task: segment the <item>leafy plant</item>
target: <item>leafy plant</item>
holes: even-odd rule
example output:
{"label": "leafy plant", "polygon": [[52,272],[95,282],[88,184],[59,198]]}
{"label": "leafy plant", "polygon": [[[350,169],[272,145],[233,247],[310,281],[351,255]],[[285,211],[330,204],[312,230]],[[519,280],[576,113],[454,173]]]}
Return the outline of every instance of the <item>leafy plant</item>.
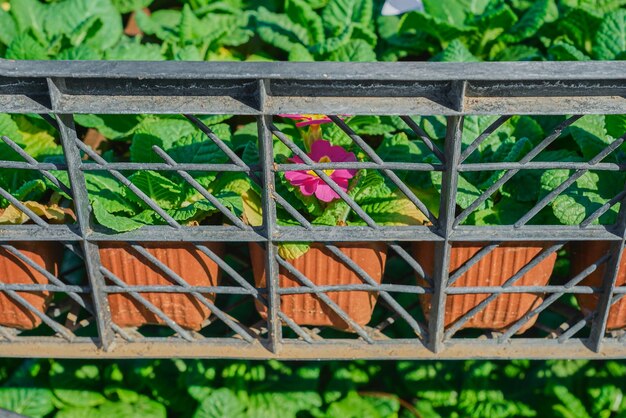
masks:
{"label": "leafy plant", "polygon": [[[41,162],[55,162],[62,151],[57,139],[58,133],[38,115],[16,115],[0,114],[0,134],[10,142],[0,141],[0,155],[4,161],[25,162],[24,157],[14,150],[9,144],[13,143],[34,159]],[[53,186],[49,180],[39,173],[33,170],[22,170],[0,169],[0,187],[15,200],[20,202],[34,213],[51,222],[62,223],[74,217],[68,201],[63,201],[61,194],[52,192]],[[22,224],[32,220],[24,213],[6,196],[0,196],[0,224]]]}
{"label": "leafy plant", "polygon": [[[191,172],[198,187],[186,181],[175,172],[160,172],[144,170],[131,174],[127,179],[138,189],[134,191],[122,184],[109,173],[92,172],[85,176],[95,219],[102,225],[117,232],[126,232],[148,225],[163,224],[167,221],[147,203],[152,201],[178,222],[185,225],[198,225],[220,211],[206,196],[205,190],[212,194],[223,207],[240,216],[243,210],[241,196],[250,186],[235,173]],[[157,147],[178,163],[217,164],[228,162],[228,156],[211,140],[190,121],[182,117],[169,117],[147,116],[124,118],[108,124],[111,119],[91,115],[77,118],[80,123],[96,128],[118,141],[130,138],[129,158],[132,163],[155,163],[164,161],[152,148]],[[207,119],[212,130],[229,146],[231,139],[230,127],[222,123],[213,123]],[[104,157],[112,161],[118,158],[114,153],[105,151]]]}
{"label": "leafy plant", "polygon": [[[279,173],[276,186],[277,193],[286,199],[289,204],[314,225],[329,226],[364,225],[364,221],[341,196],[337,188],[354,201],[371,219],[382,225],[423,225],[427,219],[395,185],[376,170],[330,169],[322,171],[337,185],[335,189],[313,170],[291,170]],[[323,115],[282,115],[286,118],[306,121],[296,123],[278,124],[283,133],[287,135],[300,152],[294,150],[278,139],[274,141],[274,160],[279,164],[295,163],[302,164],[306,157],[315,163],[335,163],[364,161],[368,160],[365,152],[334,124],[325,125],[330,121]],[[355,127],[358,133],[384,133],[379,129],[395,131],[396,127],[380,125],[379,117],[351,117],[346,119],[346,123]],[[261,219],[260,205],[251,203],[260,201],[260,196],[253,191],[244,197],[249,203],[245,205],[247,219]],[[279,250],[286,258],[295,259],[308,250],[308,244],[289,244],[280,246]],[[280,225],[299,225],[298,221],[285,208],[279,207],[277,220]],[[258,163],[257,141],[252,141],[247,144],[244,154],[247,163],[252,164]],[[398,138],[388,135],[385,140],[408,141],[402,132]]]}
{"label": "leafy plant", "polygon": [[622,417],[626,412],[626,404],[622,382],[626,373],[624,361],[591,362],[566,360],[538,361],[519,360],[509,361],[421,362],[411,361],[389,362],[356,361],[346,362],[268,362],[188,360],[79,361],[33,360],[4,360],[0,365],[0,407],[32,417],[135,416],[156,417],[175,416],[196,418],[280,416],[289,417],[434,417],[496,417],[503,418],[549,416],[562,417]]}

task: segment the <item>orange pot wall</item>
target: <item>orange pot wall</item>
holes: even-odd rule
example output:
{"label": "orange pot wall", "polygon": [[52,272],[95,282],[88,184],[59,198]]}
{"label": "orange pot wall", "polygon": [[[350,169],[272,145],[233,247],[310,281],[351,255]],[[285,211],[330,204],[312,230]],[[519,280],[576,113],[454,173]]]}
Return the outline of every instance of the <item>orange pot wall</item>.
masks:
{"label": "orange pot wall", "polygon": [[[324,246],[316,243],[302,256],[294,260],[286,260],[315,284],[319,286],[336,285],[363,284],[363,280],[351,269],[344,264]],[[281,310],[298,325],[331,326],[345,330],[350,328],[334,311],[312,294],[281,295]],[[364,270],[376,283],[381,283],[386,259],[386,245],[379,243],[355,243],[353,244],[337,244],[338,248]],[[365,325],[370,321],[377,297],[377,293],[361,291],[341,291],[325,293],[359,325]],[[260,287],[266,287],[265,260],[265,250],[257,244],[249,244],[256,285]],[[300,281],[281,267],[279,274],[279,285],[283,288],[301,287]],[[267,318],[267,307],[257,302],[257,309],[263,318]]]}
{"label": "orange pot wall", "polygon": [[[146,250],[180,276],[191,286],[215,286],[219,284],[220,270],[215,262],[191,244],[173,244],[165,246],[161,243],[143,243]],[[155,285],[177,285],[149,261],[134,251],[127,243],[103,243],[100,247],[100,254],[102,265],[130,286]],[[190,294],[174,293],[152,292],[150,293],[140,293],[145,299],[160,309],[166,315],[183,328],[195,330],[199,330],[211,311],[203,304]],[[163,321],[130,295],[116,293],[108,296],[113,322],[123,327],[136,327],[149,324],[162,325]],[[205,245],[219,256],[224,252],[222,244],[210,243]],[[215,301],[215,294],[203,294],[210,301]]]}
{"label": "orange pot wall", "polygon": [[[551,245],[550,243],[527,243],[521,242],[502,244],[478,262],[454,282],[453,287],[486,286],[499,286],[503,284],[543,250]],[[540,305],[543,300],[543,295],[528,293],[510,294],[500,295],[472,318],[464,324],[462,328],[471,328],[490,329],[500,331],[505,330],[533,309]],[[489,294],[469,294],[467,295],[450,295],[446,296],[445,327],[451,325],[491,295]],[[534,267],[513,285],[517,286],[548,285],[557,255],[553,253]],[[451,251],[450,266],[451,273],[457,269],[484,247],[488,243],[454,243]],[[435,244],[431,242],[414,243],[414,253],[417,260],[428,275],[432,275],[434,270],[434,262]],[[431,295],[420,295],[421,306],[428,317],[431,306]],[[536,315],[520,329],[518,333],[526,331],[536,322]],[[417,280],[422,285],[426,285],[422,280]]]}
{"label": "orange pot wall", "polygon": [[[571,257],[572,277],[584,270],[603,256],[610,252],[610,242],[602,241],[596,242],[573,242],[570,244],[571,252]],[[613,330],[620,329],[626,327],[626,298],[622,298],[611,307],[607,324],[607,330]],[[576,298],[584,314],[587,314],[595,310],[599,299],[599,294],[577,294]],[[602,287],[604,275],[606,271],[606,263],[603,263],[591,274],[581,281],[581,285],[596,287]],[[626,257],[622,254],[616,285],[621,286],[626,284]]]}
{"label": "orange pot wall", "polygon": [[[7,284],[49,284],[48,278],[4,249],[0,248],[0,281]],[[47,242],[17,242],[12,244],[17,250],[57,277],[62,258],[62,249],[57,243]],[[39,326],[42,320],[28,309],[12,299],[3,292],[0,292],[0,325],[25,330],[33,329]],[[40,292],[17,292],[21,296],[38,310],[44,313],[52,294],[48,291]]]}

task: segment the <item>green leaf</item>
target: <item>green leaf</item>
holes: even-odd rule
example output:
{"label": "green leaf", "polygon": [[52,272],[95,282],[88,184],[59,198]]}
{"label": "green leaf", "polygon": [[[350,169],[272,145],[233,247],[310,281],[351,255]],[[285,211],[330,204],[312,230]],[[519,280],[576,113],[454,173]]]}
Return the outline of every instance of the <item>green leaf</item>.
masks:
{"label": "green leaf", "polygon": [[153,171],[144,170],[135,173],[129,177],[129,180],[160,206],[165,209],[170,209],[178,206],[183,197],[181,192],[182,188],[180,184],[175,183],[157,172]]}
{"label": "green leaf", "polygon": [[296,23],[307,29],[312,43],[321,43],[325,41],[324,29],[322,20],[319,14],[304,0],[287,0],[285,6],[285,11],[291,20]]}
{"label": "green leaf", "polygon": [[78,61],[83,60],[99,60],[103,58],[100,52],[86,45],[79,45],[79,46],[66,49],[62,51],[56,56],[54,58],[58,60]]}
{"label": "green leaf", "polygon": [[108,139],[113,140],[122,140],[132,135],[139,126],[144,117],[140,115],[106,115],[84,114],[76,114],[74,117],[75,122],[83,127],[92,128],[97,130]]}
{"label": "green leaf", "polygon": [[134,221],[128,217],[116,215],[110,212],[104,202],[100,200],[93,200],[92,205],[93,213],[95,218],[99,224],[108,228],[116,232],[128,232],[145,226],[145,223]]}
{"label": "green leaf", "polygon": [[441,53],[432,58],[433,61],[450,62],[476,62],[480,60],[475,57],[459,39],[456,39],[451,42],[448,45]]}
{"label": "green leaf", "polygon": [[554,43],[547,52],[552,60],[561,61],[587,61],[591,59],[584,53],[576,48],[575,46],[565,42],[559,41]]}
{"label": "green leaf", "polygon": [[354,23],[358,23],[366,26],[371,24],[374,9],[372,0],[330,0],[322,13],[322,19],[327,32],[332,36],[337,36]]}
{"label": "green leaf", "polygon": [[552,406],[555,416],[566,418],[591,418],[586,409],[583,403],[562,384],[554,383],[548,389],[562,404],[556,404]]}
{"label": "green leaf", "polygon": [[350,41],[354,28],[355,27],[351,24],[346,26],[343,32],[334,37],[329,37],[323,42],[319,44],[313,45],[310,49],[311,52],[315,54],[325,55],[333,52],[345,45]]}
{"label": "green leaf", "polygon": [[147,61],[160,61],[165,59],[161,51],[161,46],[154,44],[144,44],[140,43],[138,38],[123,38],[121,42],[120,42],[112,48],[106,50],[105,57],[108,60],[114,60]]}
{"label": "green leaf", "polygon": [[428,34],[441,41],[451,41],[459,37],[473,32],[475,29],[467,26],[451,24],[430,15],[419,12],[410,12],[403,17],[400,24],[400,31],[412,33],[423,32]]}
{"label": "green leaf", "polygon": [[22,60],[44,60],[48,59],[48,53],[46,48],[38,41],[28,33],[21,33],[14,37],[6,52],[5,56],[7,59]]}
{"label": "green leaf", "polygon": [[156,116],[152,115],[145,118],[135,132],[131,143],[130,152],[131,161],[136,162],[157,162],[161,163],[164,161],[151,149],[155,144],[166,151],[172,148],[173,144],[185,137],[195,134],[198,135],[199,130],[190,122],[182,117],[176,116]]}
{"label": "green leaf", "polygon": [[476,50],[481,51],[491,42],[495,40],[499,40],[503,33],[511,29],[518,20],[517,16],[508,5],[502,5],[498,7],[491,7],[483,14],[475,17],[471,24],[478,28],[471,40],[471,49],[476,48]]}
{"label": "green leaf", "polygon": [[51,366],[50,373],[50,383],[54,393],[60,400],[69,405],[83,407],[92,407],[105,403],[106,399],[101,393],[101,379],[99,369],[95,364],[82,364],[79,362],[61,361],[54,361]]}
{"label": "green leaf", "polygon": [[511,43],[518,42],[531,37],[536,34],[543,25],[548,15],[551,4],[555,0],[537,0],[525,13],[520,19],[507,33],[503,35],[501,40],[506,43]]}
{"label": "green leaf", "polygon": [[112,0],[115,7],[120,13],[128,13],[137,10],[141,9],[146,8],[152,4],[154,0]]}
{"label": "green leaf", "polygon": [[45,14],[45,30],[49,37],[60,35],[68,35],[80,28],[85,22],[91,19],[90,28],[84,39],[85,44],[99,50],[105,50],[115,45],[123,35],[122,17],[109,0],[65,0],[65,1],[53,3],[46,7]]}
{"label": "green leaf", "polygon": [[430,15],[438,19],[446,22],[454,26],[461,26],[465,24],[468,16],[475,15],[479,15],[483,13],[490,0],[446,0],[445,2],[436,0],[423,0],[425,11]]}
{"label": "green leaf", "polygon": [[541,59],[542,55],[538,48],[522,45],[516,45],[512,46],[507,46],[500,52],[495,56],[495,61],[527,61]]}
{"label": "green leaf", "polygon": [[347,396],[342,400],[331,403],[326,413],[326,417],[359,418],[363,417],[378,418],[383,418],[383,415],[380,414],[375,406],[364,398],[360,396],[355,392],[349,392]]}
{"label": "green leaf", "polygon": [[3,30],[0,30],[0,42],[6,45],[10,45],[12,41],[17,34],[17,26],[14,20],[10,14],[0,8],[0,26]]}
{"label": "green leaf", "polygon": [[626,135],[626,115],[606,115],[605,118],[606,129],[608,134],[615,138],[619,138]]}
{"label": "green leaf", "polygon": [[286,14],[278,14],[270,12],[265,7],[260,7],[256,15],[257,25],[257,33],[262,40],[278,48],[289,52],[291,48],[298,44],[310,46],[312,43],[308,30],[299,24],[295,23]]}
{"label": "green leaf", "polygon": [[620,54],[626,51],[626,9],[620,9],[606,15],[600,26],[596,35],[593,51],[595,59],[608,60],[613,60]]}
{"label": "green leaf", "polygon": [[221,388],[214,391],[202,402],[193,415],[193,418],[217,418],[230,417],[235,418],[240,417],[244,417],[245,406],[230,389],[225,388]]}
{"label": "green leaf", "polygon": [[[583,156],[588,160],[590,160],[603,150],[612,142],[608,136],[605,127],[605,117],[602,115],[587,115],[578,120],[569,127],[569,131],[581,150]],[[603,161],[610,161],[615,159],[615,153],[610,154]]]}
{"label": "green leaf", "polygon": [[202,361],[196,360],[192,360],[185,371],[180,378],[180,385],[185,387],[190,396],[200,403],[210,395],[214,390],[211,386],[215,379],[217,374],[217,367],[209,365]]}
{"label": "green leaf", "polygon": [[315,58],[304,45],[300,44],[294,44],[288,56],[288,60],[294,62],[311,62],[315,61]]}
{"label": "green leaf", "polygon": [[310,244],[306,243],[299,243],[283,243],[279,244],[278,249],[278,253],[283,259],[288,260],[294,260],[304,255],[310,248]]}
{"label": "green leaf", "polygon": [[[574,8],[565,14],[557,23],[559,32],[565,34],[575,47],[583,53],[587,55],[591,54],[595,37],[598,29],[602,21],[601,15],[599,16],[595,10],[589,10],[581,8]],[[567,44],[566,40],[558,39],[553,44],[565,43]]]}
{"label": "green leaf", "polygon": [[48,388],[28,387],[2,387],[0,390],[0,407],[10,411],[30,417],[36,418],[43,417],[54,411],[53,398],[52,392]]}
{"label": "green leaf", "polygon": [[14,18],[17,28],[18,33],[25,34],[30,30],[34,36],[40,43],[45,44],[47,37],[46,39],[44,28],[46,7],[44,7],[38,0],[22,0],[12,2],[10,11]]}

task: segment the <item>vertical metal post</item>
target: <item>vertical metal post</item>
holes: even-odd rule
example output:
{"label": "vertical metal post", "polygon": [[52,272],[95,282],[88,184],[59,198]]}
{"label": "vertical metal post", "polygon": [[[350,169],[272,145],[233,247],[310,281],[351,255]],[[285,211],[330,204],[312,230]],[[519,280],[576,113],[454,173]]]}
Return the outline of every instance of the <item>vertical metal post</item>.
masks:
{"label": "vertical metal post", "polygon": [[260,162],[262,166],[262,177],[264,186],[262,191],[263,228],[266,239],[266,249],[265,268],[267,289],[269,348],[275,354],[279,353],[282,339],[282,325],[279,317],[280,307],[280,297],[278,293],[279,281],[278,282],[279,266],[276,257],[278,249],[277,244],[273,241],[275,228],[277,224],[276,213],[276,203],[274,198],[275,182],[273,140],[272,132],[269,127],[272,123],[271,116],[264,114],[265,102],[267,95],[267,81],[259,80],[258,90],[259,98],[258,103],[263,114],[258,117],[258,129]]}
{"label": "vertical metal post", "polygon": [[[91,288],[96,321],[102,347],[106,352],[110,349],[113,343],[115,336],[111,326],[111,314],[106,293],[103,289],[104,279],[99,270],[100,260],[98,246],[88,241],[87,238],[90,232],[90,208],[84,175],[80,168],[81,162],[80,154],[75,142],[77,138],[72,115],[55,115],[59,126],[61,139],[67,166],[69,178],[74,200],[74,205],[81,236],[81,246],[85,255],[84,260]],[[51,90],[56,87],[49,79]]]}
{"label": "vertical metal post", "polygon": [[445,143],[445,168],[442,178],[442,187],[440,207],[439,228],[440,234],[444,237],[444,241],[436,243],[433,282],[434,287],[429,322],[429,347],[433,352],[438,353],[443,350],[446,296],[445,292],[449,275],[449,262],[452,248],[449,238],[453,229],[455,216],[458,176],[458,168],[461,152],[462,116],[448,116],[447,121],[447,129]]}
{"label": "vertical metal post", "polygon": [[602,293],[598,302],[597,310],[593,321],[589,338],[591,349],[598,353],[601,351],[611,307],[611,301],[614,296],[614,292],[621,264],[622,255],[626,241],[626,198],[620,201],[620,208],[616,225],[619,233],[621,237],[620,241],[613,242],[611,246],[611,257],[606,263],[606,268],[603,280]]}

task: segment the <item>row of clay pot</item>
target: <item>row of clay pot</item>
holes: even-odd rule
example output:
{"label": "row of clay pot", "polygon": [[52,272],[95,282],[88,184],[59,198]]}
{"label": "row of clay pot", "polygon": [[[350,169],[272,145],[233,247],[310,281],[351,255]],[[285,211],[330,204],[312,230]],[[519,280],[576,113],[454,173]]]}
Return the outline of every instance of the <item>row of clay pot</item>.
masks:
{"label": "row of clay pot", "polygon": [[[481,259],[455,280],[453,287],[486,286],[500,286],[551,244],[519,242],[502,244]],[[210,287],[220,283],[220,269],[208,256],[190,244],[145,243],[146,250],[193,286]],[[161,270],[123,243],[106,243],[100,246],[100,258],[104,267],[130,286],[172,285],[170,280]],[[544,295],[532,293],[503,293],[463,324],[462,328],[477,328],[504,331],[542,303]],[[364,284],[360,276],[322,245],[314,244],[305,255],[289,262],[317,286]],[[333,310],[312,293],[281,295],[281,310],[298,325],[327,326],[348,330],[350,326]],[[152,293],[140,294],[181,327],[198,331],[210,314],[209,309],[192,295],[179,293]],[[148,324],[164,324],[161,319],[128,294],[114,293],[108,296],[113,321],[123,327],[136,327]],[[381,284],[386,260],[386,245],[382,243],[349,243],[336,246],[375,281]],[[376,292],[356,291],[338,291],[326,293],[356,324],[365,325],[370,322],[377,296]],[[3,283],[45,284],[49,282],[40,272],[4,250],[0,248],[0,277]],[[13,244],[19,251],[52,274],[57,275],[62,256],[62,247],[54,243],[29,242]],[[1,292],[0,297],[0,325],[21,329],[31,329],[40,325],[42,319]],[[571,243],[572,276],[583,271],[611,249],[607,242]],[[456,294],[446,296],[445,327],[452,325],[491,294]],[[553,253],[526,272],[515,282],[515,286],[547,286],[557,255]],[[455,243],[452,248],[449,269],[453,272],[474,256],[487,243]],[[430,242],[413,243],[413,255],[429,276],[434,272],[434,244]],[[265,251],[257,244],[250,244],[250,254],[257,287],[265,287]],[[626,301],[621,300],[611,308],[607,329],[612,330],[626,327]],[[31,305],[43,312],[51,298],[51,291],[19,292]],[[584,314],[593,311],[598,303],[598,294],[576,294]],[[581,285],[601,287],[605,268],[604,264],[582,281]],[[285,269],[280,268],[279,286],[285,288],[301,286],[300,281]],[[431,295],[419,295],[420,303],[427,318],[430,312]],[[626,258],[623,258],[617,285],[626,283]],[[223,244],[205,244],[220,257],[223,253]],[[267,317],[267,307],[257,302],[257,310],[263,318]],[[535,323],[537,316],[533,316],[518,332],[523,332]],[[215,301],[215,294],[205,294],[208,300]],[[418,284],[425,285],[424,281],[418,278]]]}

